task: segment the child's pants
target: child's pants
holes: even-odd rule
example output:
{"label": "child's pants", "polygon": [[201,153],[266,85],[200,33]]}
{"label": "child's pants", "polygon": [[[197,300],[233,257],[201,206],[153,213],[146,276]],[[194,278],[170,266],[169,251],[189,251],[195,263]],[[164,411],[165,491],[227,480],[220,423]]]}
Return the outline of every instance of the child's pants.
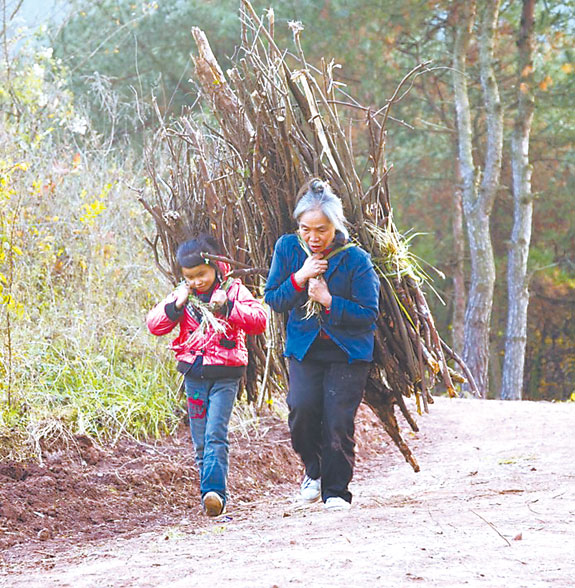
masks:
{"label": "child's pants", "polygon": [[236,396],[238,391],[240,378],[211,379],[207,378],[197,378],[185,375],[185,386],[188,403],[188,411],[191,434],[196,454],[196,460],[200,477],[200,489],[202,497],[208,492],[213,491],[218,492],[225,504],[226,496],[226,487],[229,459],[228,426]]}

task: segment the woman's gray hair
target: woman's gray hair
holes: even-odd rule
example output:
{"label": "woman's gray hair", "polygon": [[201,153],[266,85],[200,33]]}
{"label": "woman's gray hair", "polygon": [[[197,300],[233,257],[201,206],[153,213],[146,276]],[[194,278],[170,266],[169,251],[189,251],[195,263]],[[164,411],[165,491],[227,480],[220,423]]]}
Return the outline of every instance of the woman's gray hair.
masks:
{"label": "woman's gray hair", "polygon": [[345,226],[346,220],[344,213],[341,199],[333,193],[328,183],[316,178],[314,178],[305,184],[298,193],[299,199],[293,213],[295,220],[299,222],[300,217],[305,213],[314,210],[320,210],[329,220],[334,225],[335,229],[343,234],[346,240],[349,239],[349,232]]}

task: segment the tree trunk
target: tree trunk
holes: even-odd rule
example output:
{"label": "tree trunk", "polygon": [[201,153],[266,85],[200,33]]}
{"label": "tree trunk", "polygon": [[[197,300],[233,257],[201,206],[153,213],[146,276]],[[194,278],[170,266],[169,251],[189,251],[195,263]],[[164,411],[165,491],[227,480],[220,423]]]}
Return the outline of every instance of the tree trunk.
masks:
{"label": "tree trunk", "polygon": [[481,208],[477,206],[470,210],[466,211],[466,216],[471,262],[471,280],[465,315],[464,360],[473,374],[481,396],[485,398],[489,389],[489,345],[490,323],[493,293],[495,278],[495,271],[489,223],[489,215],[485,214]]}
{"label": "tree trunk", "polygon": [[[478,172],[473,161],[472,126],[466,72],[467,53],[469,46],[475,15],[475,2],[469,2],[455,3],[452,15],[456,26],[453,55],[454,78],[453,76],[455,106],[456,110],[458,156],[458,170],[461,181],[461,189],[462,201],[470,208],[477,199],[478,191]],[[468,364],[473,376],[477,378],[476,365]],[[481,383],[477,380],[478,388],[482,390]],[[457,229],[454,222],[454,231]],[[464,341],[459,343],[464,346]]]}
{"label": "tree trunk", "polygon": [[466,51],[469,43],[475,2],[465,2],[458,5],[459,15],[454,50],[455,92],[458,126],[460,171],[463,181],[463,205],[468,232],[471,264],[471,281],[465,316],[465,329],[463,357],[474,376],[481,395],[485,397],[489,389],[489,337],[495,275],[495,269],[490,230],[490,217],[499,184],[503,138],[503,124],[502,109],[494,69],[493,48],[500,0],[489,0],[484,4],[481,22],[481,31],[479,48],[481,81],[486,117],[487,138],[484,169],[480,185],[478,186],[479,177],[472,158],[472,132],[466,83],[464,77]]}
{"label": "tree trunk", "polygon": [[465,280],[464,265],[465,243],[463,225],[462,190],[459,186],[454,190],[453,199],[453,203],[452,226],[454,245],[453,284],[453,304],[452,331],[453,349],[459,355],[463,354],[465,307],[466,303],[465,292]]}
{"label": "tree trunk", "polygon": [[522,15],[518,41],[518,85],[517,89],[518,101],[517,115],[512,140],[512,187],[514,207],[514,220],[508,256],[507,278],[508,284],[508,310],[505,345],[505,351],[501,392],[501,399],[521,400],[522,396],[527,328],[527,312],[529,300],[527,266],[532,228],[533,200],[531,190],[531,178],[532,170],[529,160],[529,141],[535,105],[532,93],[533,77],[534,31],[534,14],[535,0],[523,0]]}
{"label": "tree trunk", "polygon": [[485,173],[479,187],[479,172],[473,160],[473,134],[466,77],[465,73],[467,56],[475,15],[475,2],[459,2],[454,6],[456,27],[453,55],[455,106],[457,115],[457,123],[459,158],[459,171],[462,181],[463,206],[469,239],[469,250],[471,258],[471,282],[465,315],[465,334],[463,348],[463,357],[474,377],[481,395],[485,397],[489,387],[489,328],[495,278],[495,267],[489,227],[489,219],[493,205],[493,200],[499,177],[497,172],[501,165],[501,150],[497,151],[498,141],[497,130],[502,130],[502,125],[497,126],[501,112],[493,68],[493,36],[499,3],[490,1],[484,10],[480,50],[482,86],[487,117],[488,133]]}

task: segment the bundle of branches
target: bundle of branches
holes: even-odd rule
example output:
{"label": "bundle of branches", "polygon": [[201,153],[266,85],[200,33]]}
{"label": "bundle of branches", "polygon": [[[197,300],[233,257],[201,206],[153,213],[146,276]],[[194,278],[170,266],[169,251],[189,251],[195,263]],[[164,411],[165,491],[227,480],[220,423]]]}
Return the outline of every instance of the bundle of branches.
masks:
{"label": "bundle of branches", "polygon": [[[261,290],[276,239],[295,228],[291,214],[299,186],[312,175],[327,179],[344,204],[354,240],[370,253],[381,279],[380,312],[377,324],[375,358],[366,389],[365,399],[414,470],[420,469],[399,430],[394,410],[396,404],[414,431],[418,428],[405,403],[405,397],[415,396],[418,411],[427,410],[432,386],[441,381],[450,395],[455,395],[454,381],[474,383],[460,359],[449,349],[439,336],[422,289],[423,273],[408,251],[408,244],[393,224],[385,157],[385,136],[391,108],[407,92],[411,79],[427,69],[423,62],[406,75],[386,104],[380,109],[361,106],[334,77],[336,63],[322,61],[318,70],[309,65],[300,46],[301,24],[290,23],[296,48],[293,55],[275,43],[273,10],[268,11],[265,23],[246,0],[242,2],[242,42],[233,68],[224,74],[201,30],[191,30],[197,46],[195,73],[207,111],[206,121],[200,126],[192,116],[185,116],[169,128],[163,124],[157,139],[168,149],[159,150],[155,144],[148,153],[147,162],[154,185],[155,202],[141,201],[156,221],[157,235],[151,243],[162,271],[174,282],[179,278],[174,256],[176,244],[192,232],[211,230],[223,241],[227,258],[234,259],[234,275],[242,275],[252,288]],[[251,366],[246,385],[249,400],[259,405],[272,398],[272,391],[285,389],[286,373],[282,353],[285,331],[282,317],[273,316],[266,336],[250,340]],[[158,156],[167,152],[169,177],[160,179]],[[459,372],[449,366],[447,359],[455,359]]]}

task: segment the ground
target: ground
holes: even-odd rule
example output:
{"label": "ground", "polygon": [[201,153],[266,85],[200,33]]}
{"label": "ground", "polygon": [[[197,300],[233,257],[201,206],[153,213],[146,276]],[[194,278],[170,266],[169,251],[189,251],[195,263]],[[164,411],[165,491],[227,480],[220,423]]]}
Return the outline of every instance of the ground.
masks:
{"label": "ground", "polygon": [[575,469],[573,465],[575,404],[437,399],[429,414],[418,417],[421,433],[405,432],[422,468],[416,475],[389,442],[367,409],[362,409],[358,429],[358,462],[352,487],[354,502],[350,512],[326,512],[320,504],[304,507],[295,497],[301,471],[291,451],[284,421],[268,417],[255,427],[235,428],[232,444],[231,498],[227,514],[214,520],[202,516],[197,505],[197,480],[184,430],[177,439],[153,447],[126,443],[108,453],[79,438],[76,448],[82,458],[72,461],[70,451],[48,455],[43,466],[0,466],[0,540],[2,544],[0,586],[55,586],[221,586],[244,587],[455,586],[526,587],[575,585]]}

